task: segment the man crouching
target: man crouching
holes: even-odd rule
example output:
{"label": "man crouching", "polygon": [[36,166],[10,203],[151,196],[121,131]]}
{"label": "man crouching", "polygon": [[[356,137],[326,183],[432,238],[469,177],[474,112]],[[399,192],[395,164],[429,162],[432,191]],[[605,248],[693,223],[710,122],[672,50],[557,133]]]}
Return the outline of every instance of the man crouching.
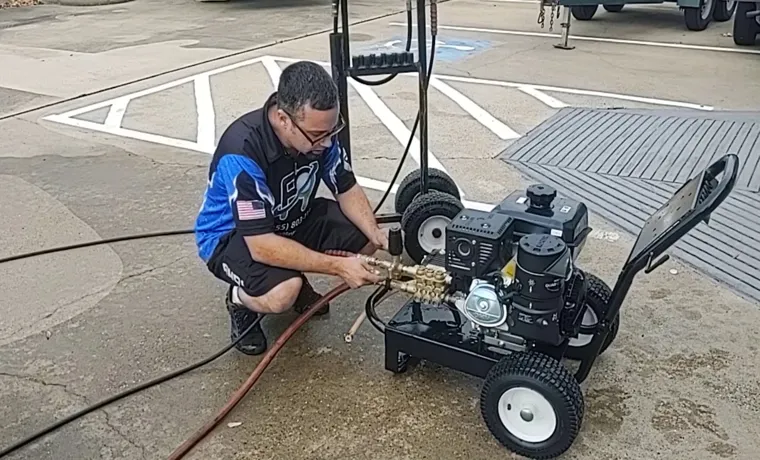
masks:
{"label": "man crouching", "polygon": [[[308,272],[339,276],[353,289],[380,280],[361,259],[325,255],[325,250],[339,250],[372,255],[378,248],[387,249],[387,234],[379,228],[366,195],[358,184],[336,135],[345,125],[340,115],[337,88],[328,72],[318,64],[302,61],[284,68],[276,92],[270,95],[262,107],[241,116],[228,127],[221,137],[209,167],[208,184],[195,226],[198,253],[214,276],[231,285],[227,297],[227,306],[231,319],[231,337],[234,342],[261,314],[278,314],[293,308],[300,313],[319,298],[303,274]],[[262,354],[268,345],[260,323],[237,344],[238,351],[252,355]],[[336,199],[315,198],[321,180]],[[316,314],[328,313],[328,304]]]}

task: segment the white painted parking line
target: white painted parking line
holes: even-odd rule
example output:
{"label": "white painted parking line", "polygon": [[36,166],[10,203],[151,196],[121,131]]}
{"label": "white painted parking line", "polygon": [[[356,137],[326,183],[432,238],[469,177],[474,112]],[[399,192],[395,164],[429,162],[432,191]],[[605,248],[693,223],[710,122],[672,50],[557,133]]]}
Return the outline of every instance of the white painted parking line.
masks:
{"label": "white painted parking line", "polygon": [[645,97],[606,92],[542,85],[518,83],[495,80],[479,79],[478,78],[454,76],[436,76],[440,79],[489,85],[508,87],[520,89],[528,87],[538,90],[558,92],[572,94],[615,99],[652,104],[701,110],[711,111],[715,108],[711,106],[684,102]]}
{"label": "white painted parking line", "polygon": [[[386,127],[393,136],[404,146],[408,143],[412,133],[406,126],[402,120],[382,101],[376,93],[367,86],[349,78],[349,84],[354,88],[370,109]],[[409,154],[419,165],[421,160],[420,155],[421,150],[420,143],[416,135],[411,144]],[[428,165],[432,168],[438,169],[450,175],[450,174],[443,165],[428,148]],[[460,188],[460,194],[463,193]]]}
{"label": "white painted parking line", "polygon": [[[263,56],[204,72],[109,100],[45,117],[46,120],[74,127],[146,142],[208,154],[212,154],[215,147],[215,110],[209,76],[260,63],[265,69],[274,88],[279,81],[281,70],[280,64],[299,61],[299,59],[274,56]],[[564,102],[543,92],[573,94],[703,110],[714,110],[711,106],[615,93],[514,82],[435,74],[430,83],[444,95],[460,106],[477,121],[493,132],[501,139],[515,139],[521,135],[494,117],[475,102],[444,82],[453,81],[479,85],[487,85],[516,89],[555,109],[567,106]],[[120,127],[129,102],[135,99],[193,82],[198,124],[197,138],[195,142],[177,138],[138,131]],[[380,98],[374,90],[349,78],[349,83],[370,109],[403,146],[408,142],[411,132],[402,121]],[[110,109],[104,124],[83,120],[74,117],[106,107]],[[358,182],[369,189],[385,192],[388,186],[387,182],[371,178],[358,177]],[[468,208],[488,211],[495,205],[462,199],[463,204]],[[420,159],[420,149],[419,140],[414,138],[409,153],[419,165]],[[448,172],[441,162],[429,151],[429,167]],[[418,78],[417,74],[400,74],[407,77]],[[320,64],[329,68],[329,63],[311,60]],[[396,194],[396,184],[391,192]]]}
{"label": "white painted parking line", "polygon": [[[357,181],[362,187],[374,190],[381,191],[385,192],[390,184],[387,182],[369,178],[357,176]],[[398,190],[398,182],[392,186],[391,193],[396,194]]]}
{"label": "white painted parking line", "polygon": [[125,112],[126,114],[126,109],[131,99],[126,97],[114,100],[111,106],[104,122],[106,125],[114,127],[120,127],[122,123]]}
{"label": "white painted parking line", "polygon": [[69,117],[64,114],[58,115],[51,115],[44,118],[46,120],[70,126],[89,130],[151,143],[169,146],[208,154],[213,153],[213,148],[204,147],[195,142],[149,133],[118,127],[109,126],[104,124]]}
{"label": "white painted parking line", "polygon": [[565,103],[536,89],[535,87],[523,85],[518,87],[519,90],[535,98],[550,107],[556,109],[567,107]]}
{"label": "white painted parking line", "polygon": [[[448,75],[434,74],[435,78],[452,81],[457,81],[476,84],[506,87],[519,89],[530,88],[541,91],[550,91],[571,94],[605,98],[617,99],[650,104],[685,108],[709,111],[713,111],[715,107],[707,105],[678,101],[608,92],[536,84],[521,82],[515,82]],[[291,62],[295,62],[300,59],[277,57],[272,57],[276,60]],[[399,76],[418,78],[417,73],[403,73]],[[321,61],[311,60],[324,66],[329,67],[329,63]]]}
{"label": "white painted parking line", "polygon": [[73,117],[102,108],[110,106],[115,103],[118,99],[125,99],[132,100],[140,97],[149,95],[180,86],[187,83],[193,82],[198,77],[202,75],[210,76],[257,63],[263,58],[258,57],[229,65],[186,77],[133,93],[128,94],[115,99],[103,101],[94,104],[69,111],[62,114],[57,114],[56,117]]}
{"label": "white painted parking line", "polygon": [[268,56],[263,57],[261,61],[265,68],[270,78],[272,84],[274,88],[278,88],[280,78],[282,71],[280,67],[272,57]]}
{"label": "white painted parking line", "polygon": [[436,77],[431,77],[430,82],[432,86],[451,99],[474,118],[497,135],[499,137],[504,140],[518,139],[521,136],[505,124],[494,117],[481,107],[452,87]]}
{"label": "white painted parking line", "polygon": [[197,133],[196,142],[204,148],[213,150],[216,142],[216,132],[215,112],[210,84],[210,77],[207,75],[200,75],[194,78],[194,89],[197,117]]}
{"label": "white painted parking line", "polygon": [[[734,48],[664,42],[659,42],[609,38],[575,35],[571,33],[570,40],[591,41],[609,43],[633,45],[672,48],[705,51],[760,55],[760,50],[756,50],[744,48]],[[476,32],[495,34],[549,38],[561,38],[560,34],[508,30],[459,26],[452,26],[438,25],[438,29],[459,31]],[[406,23],[391,22],[389,25],[407,27]]]}

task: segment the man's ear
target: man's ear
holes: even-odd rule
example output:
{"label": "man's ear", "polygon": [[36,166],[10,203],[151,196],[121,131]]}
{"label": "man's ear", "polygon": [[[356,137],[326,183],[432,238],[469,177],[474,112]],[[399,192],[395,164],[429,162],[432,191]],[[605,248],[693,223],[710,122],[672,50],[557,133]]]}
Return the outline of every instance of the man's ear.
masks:
{"label": "man's ear", "polygon": [[282,126],[285,126],[287,122],[288,117],[283,110],[278,108],[276,114],[277,112],[277,118],[279,122]]}

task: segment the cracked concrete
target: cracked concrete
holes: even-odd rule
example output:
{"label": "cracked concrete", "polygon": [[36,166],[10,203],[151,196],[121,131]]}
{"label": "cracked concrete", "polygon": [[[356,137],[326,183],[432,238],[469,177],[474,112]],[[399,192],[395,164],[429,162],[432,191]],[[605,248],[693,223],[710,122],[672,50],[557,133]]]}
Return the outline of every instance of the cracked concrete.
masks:
{"label": "cracked concrete", "polygon": [[85,397],[81,395],[77,394],[72,391],[68,389],[67,385],[58,383],[48,382],[38,377],[27,375],[21,375],[4,372],[0,372],[0,376],[19,379],[42,385],[43,386],[51,386],[61,388],[67,393],[80,398],[85,399]]}
{"label": "cracked concrete", "polygon": [[[0,266],[0,289],[3,293],[4,300],[0,307],[0,345],[43,331],[92,307],[113,287],[122,271],[122,265],[117,255],[109,247],[97,247],[75,252],[48,255],[33,259],[22,260]],[[48,244],[68,244],[73,239],[99,239],[97,233],[83,221],[59,202],[54,195],[22,179],[9,175],[0,175],[0,186],[7,195],[26,197],[20,206],[7,200],[0,201],[0,215],[5,217],[0,225],[0,231],[4,236],[0,256],[4,256],[37,250]],[[39,270],[44,270],[59,271],[62,275],[36,286],[34,296],[30,298],[30,287],[23,283],[24,273],[36,273],[39,280],[47,279]],[[55,228],[56,232],[50,236],[45,235],[46,228]]]}
{"label": "cracked concrete", "polygon": [[141,458],[146,459],[148,458],[145,447],[142,445],[132,440],[126,435],[122,432],[120,427],[117,425],[112,423],[110,413],[106,408],[101,411],[105,414],[105,420],[106,425],[119,435],[120,437],[132,446],[141,451]]}
{"label": "cracked concrete", "polygon": [[[92,91],[138,77],[145,82],[0,122],[0,211],[1,256],[58,245],[141,232],[191,228],[206,179],[207,155],[44,122],[40,118],[262,54],[327,59],[327,37],[320,35],[172,74],[149,79],[153,73],[253,45],[314,32],[327,25],[328,2],[239,2],[204,4],[183,0],[159,3],[137,0],[125,6],[74,10],[51,6],[2,13],[0,54],[28,67],[0,76],[0,86],[21,83],[25,87],[0,90],[0,106],[15,111],[82,91]],[[0,265],[0,395],[0,449],[92,403],[209,356],[229,343],[228,319],[223,302],[225,287],[214,281],[196,255],[191,235],[121,243]],[[639,277],[624,307],[621,334],[584,385],[588,411],[582,432],[566,460],[671,459],[756,460],[758,448],[760,314],[757,308],[676,260],[652,276]],[[362,308],[368,288],[336,299],[330,315],[309,322],[289,342],[250,394],[188,458],[197,459],[448,459],[511,458],[484,427],[478,408],[480,381],[426,362],[406,375],[392,375],[383,369],[383,338],[366,323],[349,346],[342,337]],[[556,52],[552,39],[488,35],[492,48],[463,60],[436,63],[436,73],[597,89],[692,101],[732,109],[755,108],[760,63],[751,56],[578,42],[575,53]],[[206,366],[92,413],[10,456],[8,460],[162,459],[212,416],[251,371],[258,359],[231,352]],[[431,150],[461,183],[469,199],[492,203],[531,182],[494,157],[506,144],[437,92],[431,91]],[[577,34],[696,43],[726,47],[729,24],[716,24],[703,33],[684,33],[676,10],[626,7],[626,13],[573,24]],[[402,149],[361,101],[352,97],[352,131],[359,175],[383,180],[391,178]],[[535,5],[459,0],[441,6],[441,23],[535,31]],[[451,85],[522,134],[552,113],[523,95],[455,83]],[[633,238],[592,215],[593,232],[582,256],[581,265],[612,284]],[[237,113],[258,103],[268,86],[261,83],[262,73],[221,74],[214,82],[218,129]],[[193,104],[176,96],[146,100],[129,122],[163,130],[188,128],[196,114],[182,111]],[[413,81],[400,79],[376,91],[410,129],[414,119],[417,92]],[[404,19],[396,16],[353,28],[357,45],[404,32],[386,23]],[[351,2],[357,20],[403,7],[402,2]],[[293,320],[293,314],[267,318],[263,326],[272,340]],[[378,309],[385,319],[394,312],[404,297],[398,296]],[[315,289],[326,292],[336,281],[314,276]],[[608,101],[566,97],[576,105],[603,105]],[[442,36],[484,38],[476,33],[447,33]],[[57,82],[41,76],[55,74],[60,65],[64,70]],[[117,56],[121,67],[106,69]],[[409,160],[401,176],[414,166]]]}

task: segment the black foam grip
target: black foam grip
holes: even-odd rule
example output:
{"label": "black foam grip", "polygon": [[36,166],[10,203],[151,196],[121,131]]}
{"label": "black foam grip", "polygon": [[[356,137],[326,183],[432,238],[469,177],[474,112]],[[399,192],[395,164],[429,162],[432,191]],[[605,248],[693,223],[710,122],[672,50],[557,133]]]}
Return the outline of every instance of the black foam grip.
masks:
{"label": "black foam grip", "polygon": [[389,253],[394,256],[399,256],[402,254],[403,248],[402,236],[400,227],[394,227],[389,230]]}

